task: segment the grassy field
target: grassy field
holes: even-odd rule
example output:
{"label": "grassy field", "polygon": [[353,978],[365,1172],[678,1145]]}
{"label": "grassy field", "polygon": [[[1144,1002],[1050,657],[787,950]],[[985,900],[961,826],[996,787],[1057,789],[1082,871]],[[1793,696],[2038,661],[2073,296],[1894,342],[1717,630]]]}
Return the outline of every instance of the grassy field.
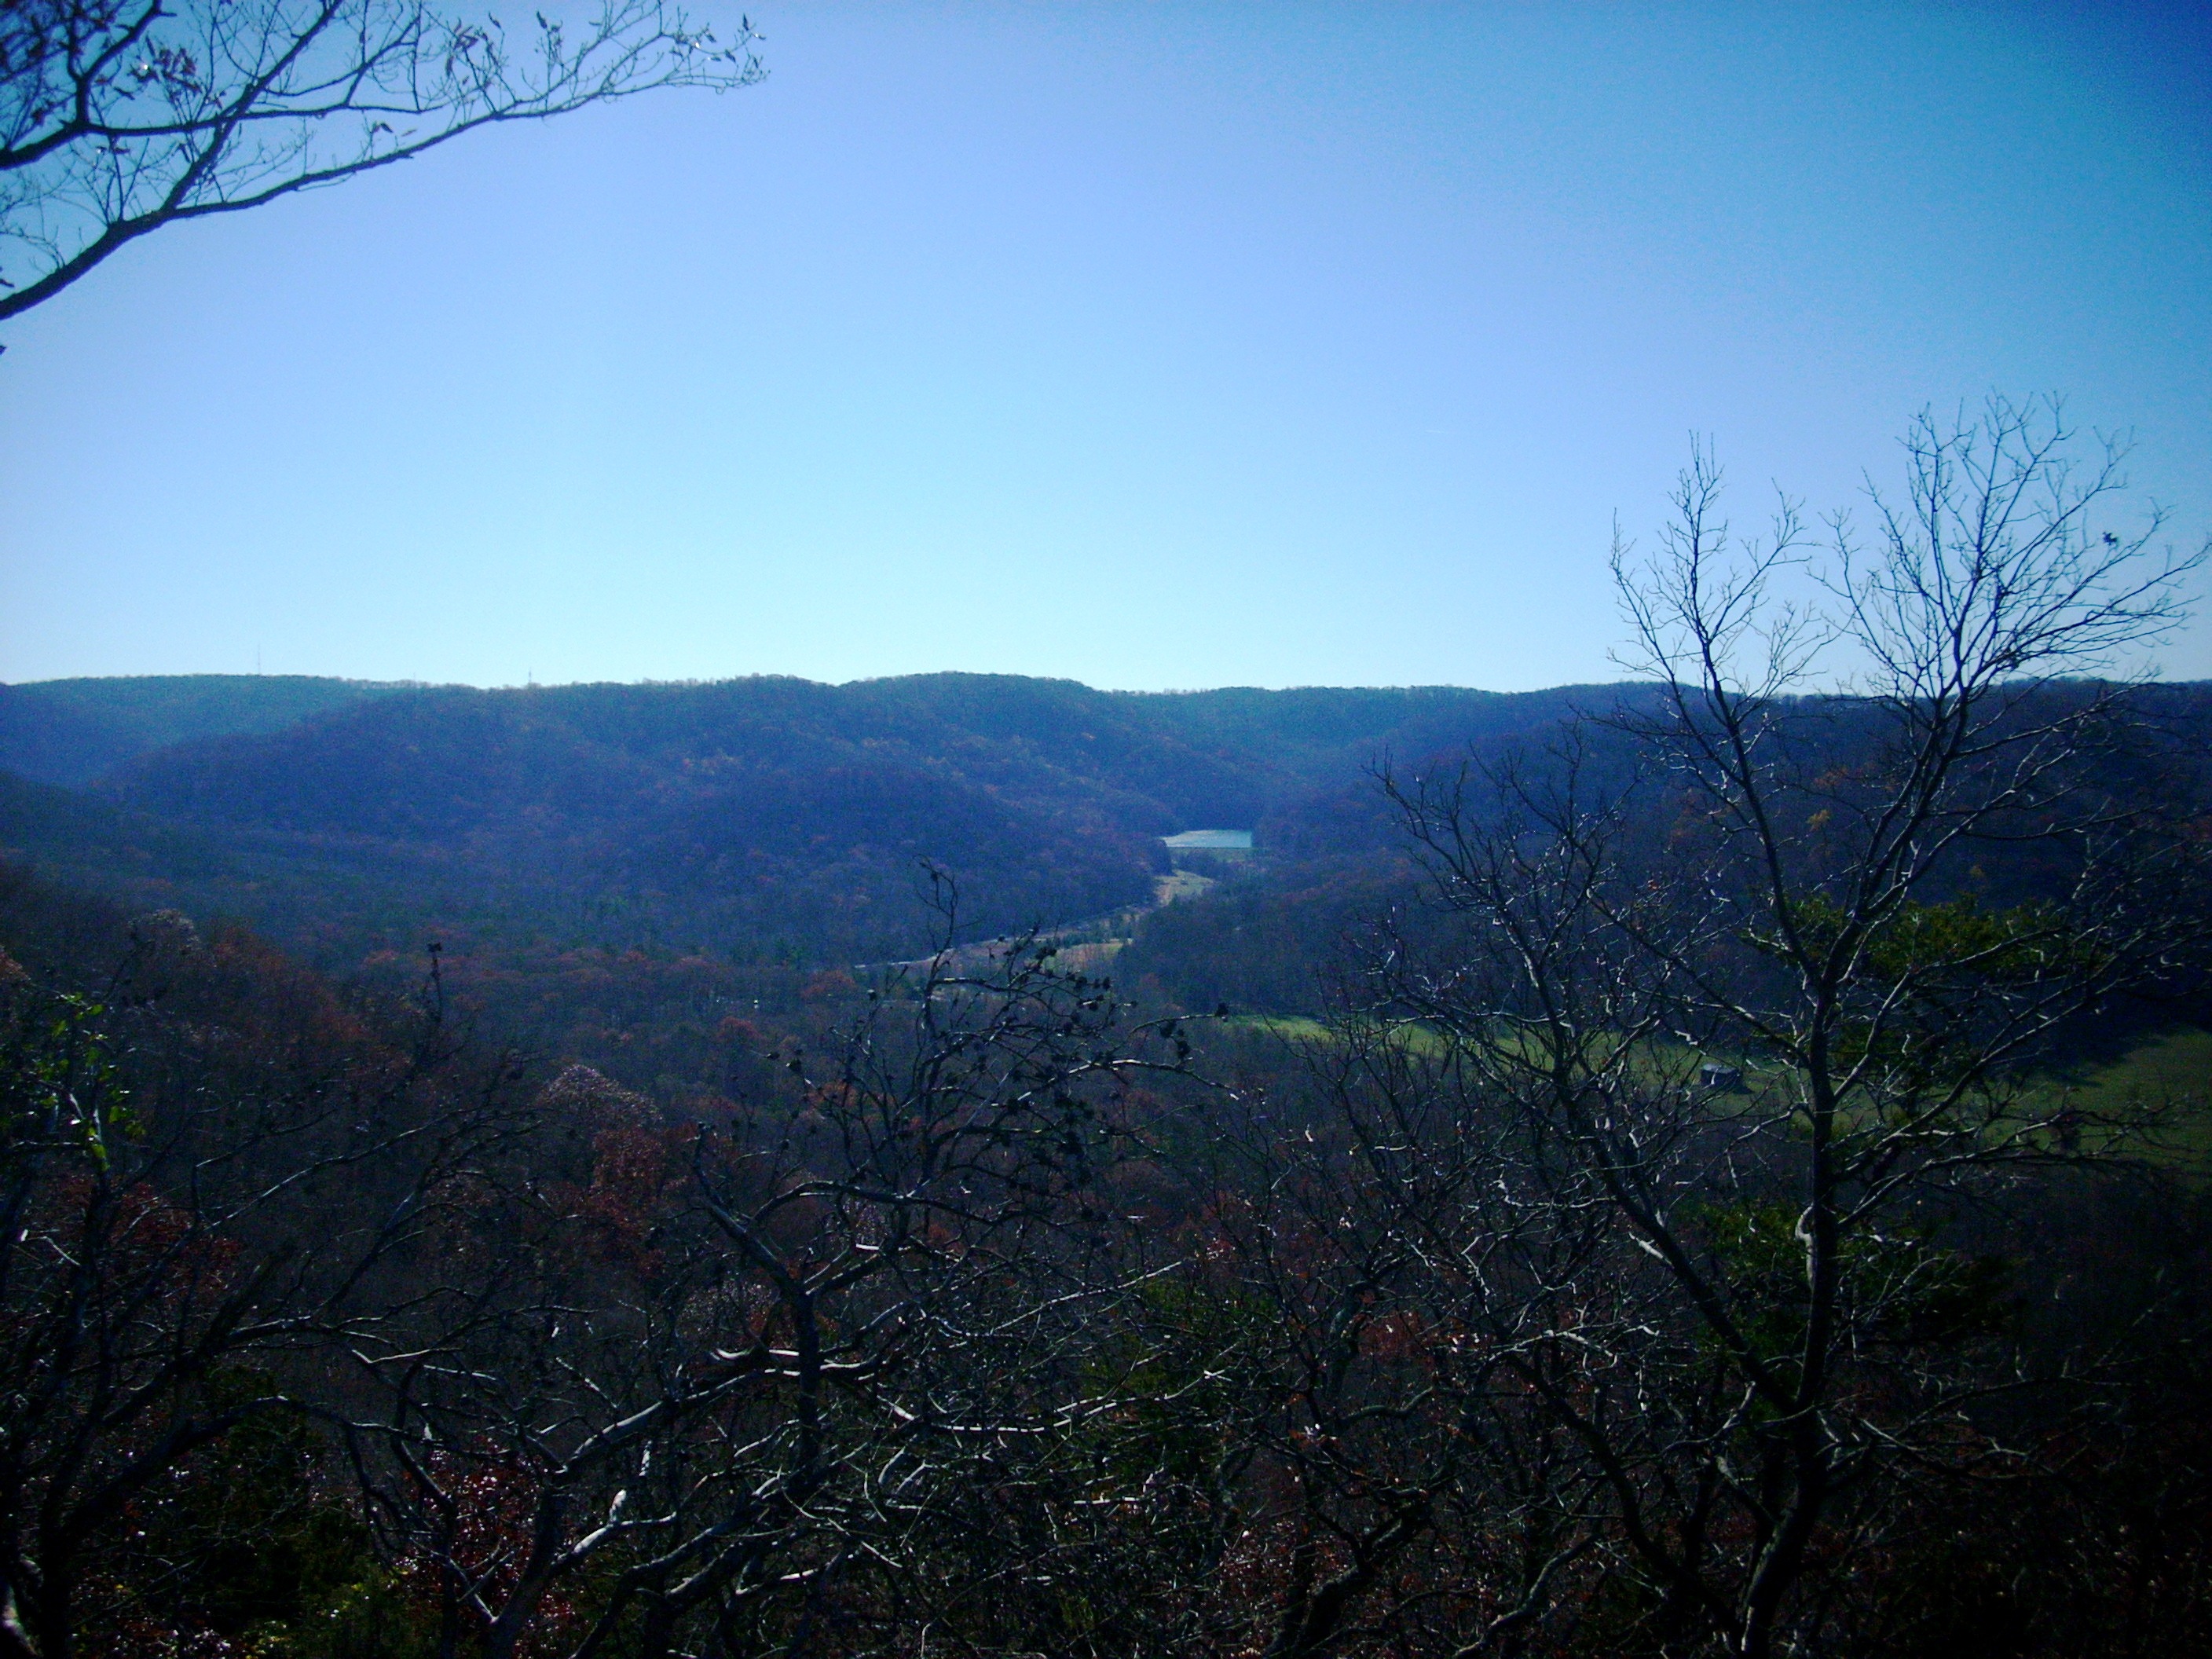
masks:
{"label": "grassy field", "polygon": [[2141,1150],[2157,1161],[2212,1172],[2212,1031],[2185,1030],[2171,1033],[2141,1046],[2115,1063],[2048,1086],[2064,1096],[2089,1121],[2148,1121],[2155,1125]]}
{"label": "grassy field", "polygon": [[[2148,1133],[2109,1137],[2113,1150],[2145,1157],[2172,1167],[2212,1171],[2212,1031],[2190,1030],[2172,1032],[2142,1045],[2117,1061],[2070,1076],[2053,1076],[2038,1083],[2024,1103],[2029,1110],[2055,1112],[2071,1103],[2086,1124],[2085,1140],[2093,1144],[2101,1137],[2094,1126],[2124,1122],[2152,1125]],[[1301,1016],[1247,1016],[1224,1022],[1234,1030],[1269,1035],[1293,1042],[1325,1042],[1330,1028],[1320,1019]],[[1441,1050],[1441,1040],[1409,1026],[1403,1033],[1416,1052]],[[1683,1054],[1669,1051],[1662,1067],[1670,1075],[1679,1075],[1686,1065]],[[1758,1098],[1755,1092],[1734,1097],[1742,1109],[1749,1110]]]}

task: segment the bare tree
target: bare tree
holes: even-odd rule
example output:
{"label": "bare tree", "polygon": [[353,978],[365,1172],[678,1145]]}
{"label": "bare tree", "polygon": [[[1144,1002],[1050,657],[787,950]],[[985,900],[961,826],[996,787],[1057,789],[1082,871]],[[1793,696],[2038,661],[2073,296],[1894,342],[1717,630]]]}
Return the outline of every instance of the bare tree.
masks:
{"label": "bare tree", "polygon": [[242,1439],[271,1421],[304,1425],[332,1347],[366,1340],[407,1300],[399,1267],[420,1244],[460,1173],[511,1129],[503,1064],[471,1075],[436,1022],[381,1033],[245,940],[201,947],[180,921],[143,940],[105,997],[0,983],[0,1653],[15,1659],[58,1659],[169,1622],[163,1605],[225,1540],[202,1527],[172,1540],[182,1555],[124,1571],[151,1508],[222,1484],[220,1463]]}
{"label": "bare tree", "polygon": [[0,21],[0,320],[50,300],[129,243],[170,223],[250,208],[416,156],[464,133],[493,124],[543,118],[668,87],[743,88],[763,77],[757,34],[743,18],[727,42],[665,0],[605,0],[577,19],[541,10],[520,42],[489,12],[442,11],[419,0],[7,0]]}
{"label": "bare tree", "polygon": [[1480,1334],[1572,1438],[1604,1501],[1583,1510],[1621,1577],[1616,1644],[1757,1656],[1816,1643],[1822,1614],[1807,1575],[1837,1576],[1883,1529],[1883,1484],[1919,1468],[1975,1467],[1999,1453],[1975,1417],[1993,1373],[1964,1363],[1987,1323],[1975,1265],[1941,1242],[1945,1206],[2009,1165],[2104,1150],[2124,1126],[2085,1123],[2035,1072],[2054,1033],[2203,936],[2199,851],[2130,768],[2131,692],[2106,675],[2179,619],[2182,582],[2203,560],[2159,550],[2156,519],[2123,533],[2105,520],[2122,485],[2116,446],[2081,447],[2057,410],[1992,402],[1978,419],[1915,426],[1903,499],[1876,497],[1871,542],[1837,518],[1824,569],[1786,503],[1768,540],[1740,544],[1719,515],[1720,473],[1700,451],[1653,558],[1614,561],[1650,696],[1573,731],[1553,752],[1393,784],[1443,906],[1463,924],[1449,950],[1401,949],[1377,963],[1374,1007],[1443,1042],[1480,1106],[1522,1124],[1492,1178],[1499,1226],[1525,1237],[1532,1217],[1577,1249],[1575,1274],[1522,1279],[1548,1319]]}
{"label": "bare tree", "polygon": [[1562,1327],[1586,1298],[1591,1238],[1554,1225],[1559,1214],[1500,1194],[1499,1171],[1528,1167],[1525,1121],[1493,1109],[1449,1048],[1355,1008],[1340,1015],[1327,1039],[1302,1043],[1309,1098],[1268,1101],[1220,1136],[1234,1155],[1222,1172],[1200,1276],[1209,1321],[1224,1333],[1208,1363],[1234,1383],[1217,1412],[1226,1450],[1220,1504],[1249,1585],[1243,1608],[1224,1594],[1222,1618],[1255,1628],[1249,1648],[1279,1659],[1364,1650],[1485,1655],[1545,1650],[1578,1566],[1591,1555],[1591,1480],[1552,1419],[1529,1407],[1531,1370],[1559,1382],[1559,1356],[1529,1334]]}
{"label": "bare tree", "polygon": [[[671,1123],[602,1086],[589,1132],[591,1174],[563,1186],[542,1152],[489,1178],[482,1204],[448,1247],[449,1269],[417,1337],[396,1329],[356,1352],[383,1406],[347,1425],[374,1518],[390,1559],[433,1588],[447,1649],[562,1653],[799,1650],[823,1620],[866,1627],[963,1605],[968,1618],[1000,1616],[964,1574],[947,1519],[973,1492],[1015,1486],[1076,1428],[1112,1408],[1111,1382],[1079,1363],[1127,1283],[1098,1240],[1107,1228],[1096,1184],[1126,1139],[1124,1099],[1133,1077],[1180,1068],[1180,1053],[1121,1026],[1122,1007],[1103,984],[1052,969],[1049,949],[1028,940],[969,969],[941,954],[874,993],[818,1070],[791,1055],[792,1097],[750,1102],[734,1122]],[[1023,1578],[1019,1549],[990,1550],[987,1570],[1012,1591]]]}

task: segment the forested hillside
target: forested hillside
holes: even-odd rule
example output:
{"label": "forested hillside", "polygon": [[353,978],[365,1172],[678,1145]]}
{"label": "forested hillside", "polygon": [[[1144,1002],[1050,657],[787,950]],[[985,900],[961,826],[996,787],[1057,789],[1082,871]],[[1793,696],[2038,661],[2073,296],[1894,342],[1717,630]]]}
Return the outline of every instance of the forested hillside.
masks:
{"label": "forested hillside", "polygon": [[1259,827],[1263,843],[1298,844],[1323,798],[1363,788],[1366,768],[1387,755],[1422,757],[1557,720],[1572,692],[1510,696],[1455,690],[1123,694],[1014,677],[940,675],[830,686],[790,679],[505,690],[365,689],[338,682],[76,682],[63,691],[11,687],[14,753],[36,757],[46,780],[94,780],[81,799],[21,787],[0,818],[0,840],[76,879],[142,898],[244,915],[341,969],[429,930],[459,939],[693,949],[750,960],[821,965],[915,954],[934,937],[926,865],[953,876],[970,937],[1067,921],[1146,901],[1165,862],[1158,839],[1188,827]]}
{"label": "forested hillside", "polygon": [[[1407,800],[1392,800],[1379,775],[1346,775],[1282,804],[1266,822],[1270,855],[1198,902],[1177,905],[1149,916],[1115,965],[1123,980],[1184,1007],[1203,1011],[1223,1001],[1244,1012],[1291,1014],[1316,1012],[1336,969],[1374,945],[1378,920],[1419,936],[1434,925],[1421,890],[1432,862],[1417,856],[1409,836]],[[1559,744],[1559,726],[1478,732],[1455,744],[1403,744],[1389,758],[1393,783],[1409,795],[1506,770],[1528,777],[1561,776],[1571,766],[1594,807],[1623,787],[1648,757],[1636,730],[1596,721],[1578,728],[1571,753]],[[2212,813],[2212,684],[2141,687],[2129,696],[2139,717],[2124,742],[2100,757],[2094,786],[2114,803],[2156,801],[2201,817]],[[2075,872],[2046,844],[1990,838],[1948,864],[1932,886],[1948,896],[1997,907],[2045,902],[2067,891]],[[1834,769],[1840,777],[1876,749],[1875,708],[1844,698],[1806,702],[1807,729],[1789,763],[1812,775]],[[2049,708],[2087,694],[2081,689],[2048,692],[2034,706]],[[1632,710],[1638,706],[1582,694],[1584,707]],[[2212,1010],[2194,1003],[2186,1018],[2203,1018]]]}
{"label": "forested hillside", "polygon": [[[830,686],[793,679],[479,691],[247,678],[69,683],[3,689],[10,753],[41,757],[46,775],[94,779],[80,788],[0,777],[0,843],[73,880],[143,902],[244,917],[341,973],[439,938],[461,970],[503,979],[579,949],[810,969],[916,955],[943,927],[927,869],[954,878],[963,937],[980,938],[1146,906],[1167,864],[1158,838],[1193,826],[1255,828],[1259,855],[1211,868],[1223,886],[1151,915],[1119,965],[1124,979],[1182,1006],[1310,1012],[1331,963],[1378,915],[1419,920],[1403,823],[1378,780],[1442,776],[1462,766],[1556,765],[1552,735],[1571,711],[1635,710],[1651,691],[1592,686],[1510,696],[1448,688],[1128,694],[1009,676],[937,675]],[[2184,685],[2136,692],[2153,748],[2130,763],[2200,789],[2191,760],[2212,750],[2212,688]],[[1984,896],[2021,900],[2052,878],[1997,849],[1976,866]],[[1632,766],[1635,744],[1597,723],[1577,735],[1585,763]],[[1845,700],[1830,707],[1815,743],[1848,750],[1862,714]]]}
{"label": "forested hillside", "polygon": [[403,686],[303,676],[191,675],[69,679],[0,687],[0,768],[40,782],[84,784],[138,754],[204,737],[278,730],[295,722]]}

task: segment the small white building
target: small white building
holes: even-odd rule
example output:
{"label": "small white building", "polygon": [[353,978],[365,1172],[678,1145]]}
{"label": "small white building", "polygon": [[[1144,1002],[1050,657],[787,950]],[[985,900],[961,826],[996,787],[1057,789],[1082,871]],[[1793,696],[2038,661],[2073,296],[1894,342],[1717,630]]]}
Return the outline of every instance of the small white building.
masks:
{"label": "small white building", "polygon": [[1170,852],[1250,852],[1254,845],[1253,832],[1249,830],[1203,829],[1188,830],[1162,838]]}

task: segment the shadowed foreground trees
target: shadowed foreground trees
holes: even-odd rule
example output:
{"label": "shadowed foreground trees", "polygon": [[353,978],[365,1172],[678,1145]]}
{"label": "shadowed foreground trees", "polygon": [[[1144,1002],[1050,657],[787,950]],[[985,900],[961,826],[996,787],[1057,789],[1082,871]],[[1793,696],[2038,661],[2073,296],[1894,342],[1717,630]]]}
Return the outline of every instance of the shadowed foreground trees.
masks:
{"label": "shadowed foreground trees", "polygon": [[6,1425],[0,1429],[0,1644],[27,1658],[247,1643],[297,1654],[665,1654],[895,1645],[905,1627],[1102,1620],[1130,1638],[1149,1589],[1124,1607],[1087,1613],[1044,1587],[1112,1563],[1120,1505],[1101,1503],[1092,1454],[1133,1385],[1103,1336],[1153,1275],[1106,1202],[1162,1098],[1139,1085],[1181,1077],[1189,1050],[1173,1033],[1127,1026],[1112,994],[1029,946],[957,974],[940,957],[850,1006],[818,1066],[787,1043],[781,1083],[692,1121],[676,1121],[581,1067],[532,1091],[507,1057],[471,1058],[432,1000],[416,1010],[351,1007],[246,938],[70,905],[15,878],[11,900],[49,916],[77,971],[118,945],[122,967],[94,996],[7,963],[7,1255],[0,1290]]}
{"label": "shadowed foreground trees", "polygon": [[[2109,447],[2081,466],[2057,415],[1994,403],[1975,423],[1915,428],[1903,501],[1879,501],[1870,547],[1838,520],[1826,571],[1796,605],[1776,591],[1801,558],[1801,530],[1786,507],[1766,543],[1738,544],[1718,516],[1718,473],[1700,456],[1651,561],[1616,560],[1638,658],[1665,693],[1660,710],[1586,722],[1550,754],[1395,786],[1440,903],[1464,925],[1449,947],[1396,953],[1377,966],[1365,1022],[1415,1021],[1449,1051],[1445,1085],[1502,1137],[1468,1238],[1510,1251],[1469,1332],[1525,1386],[1587,1483],[1622,1613],[1657,1651],[1820,1650],[1838,1583],[1892,1547],[1888,1522],[1936,1478],[2021,1467],[1987,1407],[2030,1379],[1986,1346],[1997,1330],[1990,1269],[1944,1242],[1960,1207],[1994,1198],[2014,1172],[2123,1142],[2137,1124],[2091,1122],[2034,1077],[2069,1022],[2203,952],[2203,839],[2165,810],[2179,794],[2142,777],[2126,687],[2071,682],[2154,639],[2179,617],[2179,582],[2198,561],[2158,555],[2152,526],[2124,539],[2102,521],[2119,479]],[[1837,658],[1864,682],[1848,701],[1803,691]],[[1998,890],[1983,866],[2034,869],[2033,896]]]}
{"label": "shadowed foreground trees", "polygon": [[[1013,948],[974,975],[934,962],[874,995],[816,1069],[793,1054],[791,1098],[739,1109],[728,1121],[670,1125],[603,1083],[571,1073],[542,1103],[577,1150],[573,1168],[549,1167],[545,1147],[495,1174],[448,1254],[468,1263],[419,1309],[428,1333],[351,1346],[380,1409],[347,1423],[384,1547],[434,1582],[440,1626],[486,1655],[784,1651],[819,1626],[833,1650],[888,1642],[948,1595],[984,1618],[972,1589],[944,1582],[970,1494],[1030,1486],[1072,1428],[1107,1408],[1112,1383],[1091,1346],[1141,1278],[1116,1256],[1100,1186],[1130,1151],[1133,1080],[1180,1069],[1176,1050],[1120,1024],[1121,1006],[1102,985],[1052,969],[1047,951]],[[1000,1528],[992,1571],[1015,1583],[1041,1546]]]}
{"label": "shadowed foreground trees", "polygon": [[[410,1298],[415,1265],[476,1161],[519,1129],[506,1063],[465,1066],[435,1017],[367,1016],[249,939],[228,933],[204,943],[181,918],[154,917],[132,927],[100,993],[47,989],[12,961],[0,993],[0,1651],[51,1659],[191,1626],[270,1538],[274,1515],[249,1498],[228,1510],[212,1489],[265,1454],[270,1480],[299,1476],[313,1457],[302,1416],[321,1400],[331,1356],[386,1331]],[[86,935],[121,931],[88,906],[62,925]],[[226,1525],[252,1514],[252,1531],[226,1536]]]}

